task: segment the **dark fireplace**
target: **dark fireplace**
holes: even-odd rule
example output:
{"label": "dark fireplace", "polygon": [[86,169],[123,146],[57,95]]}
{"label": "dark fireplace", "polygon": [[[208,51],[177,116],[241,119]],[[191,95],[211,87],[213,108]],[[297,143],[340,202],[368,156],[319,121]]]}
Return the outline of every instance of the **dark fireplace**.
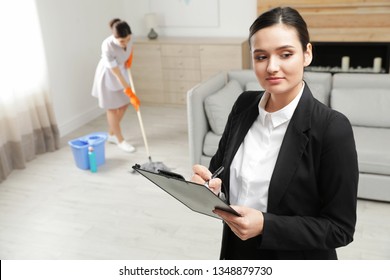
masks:
{"label": "dark fireplace", "polygon": [[334,73],[338,72],[373,73],[389,73],[390,63],[390,43],[382,42],[375,43],[373,42],[313,42],[313,60],[310,66],[305,70],[310,71],[330,72]]}

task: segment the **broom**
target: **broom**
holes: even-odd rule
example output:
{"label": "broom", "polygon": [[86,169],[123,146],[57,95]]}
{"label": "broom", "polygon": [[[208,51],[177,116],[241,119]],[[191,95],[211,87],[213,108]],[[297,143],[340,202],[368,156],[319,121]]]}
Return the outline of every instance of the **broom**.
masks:
{"label": "broom", "polygon": [[[129,78],[130,86],[132,88],[127,88],[124,90],[125,94],[129,96],[130,102],[136,110],[139,123],[144,143],[146,151],[148,158],[148,162],[141,165],[142,169],[157,173],[159,169],[160,170],[171,171],[164,163],[160,162],[153,162],[149,149],[149,145],[148,144],[144,127],[140,110],[140,102],[136,94],[134,84],[130,70],[133,56],[133,52],[132,51],[129,58],[126,62],[127,73]],[[136,172],[133,170],[132,168],[132,172]]]}

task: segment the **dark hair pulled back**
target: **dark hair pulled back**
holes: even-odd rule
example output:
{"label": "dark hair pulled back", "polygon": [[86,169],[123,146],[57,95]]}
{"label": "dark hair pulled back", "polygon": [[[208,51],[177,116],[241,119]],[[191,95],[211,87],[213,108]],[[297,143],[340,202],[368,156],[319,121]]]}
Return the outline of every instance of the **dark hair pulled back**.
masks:
{"label": "dark hair pulled back", "polygon": [[118,18],[113,18],[109,23],[109,25],[112,30],[113,34],[115,38],[126,38],[127,36],[132,34],[130,26],[124,21],[123,21]]}
{"label": "dark hair pulled back", "polygon": [[253,35],[258,31],[265,28],[278,24],[284,24],[294,28],[296,30],[297,34],[302,46],[303,51],[306,51],[307,45],[310,41],[308,29],[306,23],[298,11],[290,7],[278,7],[270,10],[262,14],[254,21],[249,30],[249,44]]}

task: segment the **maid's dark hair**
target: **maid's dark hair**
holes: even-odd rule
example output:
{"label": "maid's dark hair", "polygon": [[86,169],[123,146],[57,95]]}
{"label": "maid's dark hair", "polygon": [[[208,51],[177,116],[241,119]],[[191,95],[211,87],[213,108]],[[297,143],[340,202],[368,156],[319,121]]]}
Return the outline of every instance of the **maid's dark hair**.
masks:
{"label": "maid's dark hair", "polygon": [[115,38],[126,38],[127,36],[132,34],[130,26],[124,21],[123,21],[118,18],[114,18],[116,19],[112,19],[109,23],[109,25],[112,30],[113,34]]}

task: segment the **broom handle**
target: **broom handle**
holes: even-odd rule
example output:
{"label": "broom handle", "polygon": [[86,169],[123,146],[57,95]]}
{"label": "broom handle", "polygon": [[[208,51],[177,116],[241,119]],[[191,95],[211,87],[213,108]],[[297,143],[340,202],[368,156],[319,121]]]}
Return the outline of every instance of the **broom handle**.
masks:
{"label": "broom handle", "polygon": [[[149,150],[149,148],[146,136],[145,131],[143,124],[140,108],[138,108],[137,113],[138,118],[144,142],[147,155],[150,161],[151,161],[151,156]],[[134,94],[136,94],[130,68],[127,68],[127,71],[130,83],[131,88]]]}

